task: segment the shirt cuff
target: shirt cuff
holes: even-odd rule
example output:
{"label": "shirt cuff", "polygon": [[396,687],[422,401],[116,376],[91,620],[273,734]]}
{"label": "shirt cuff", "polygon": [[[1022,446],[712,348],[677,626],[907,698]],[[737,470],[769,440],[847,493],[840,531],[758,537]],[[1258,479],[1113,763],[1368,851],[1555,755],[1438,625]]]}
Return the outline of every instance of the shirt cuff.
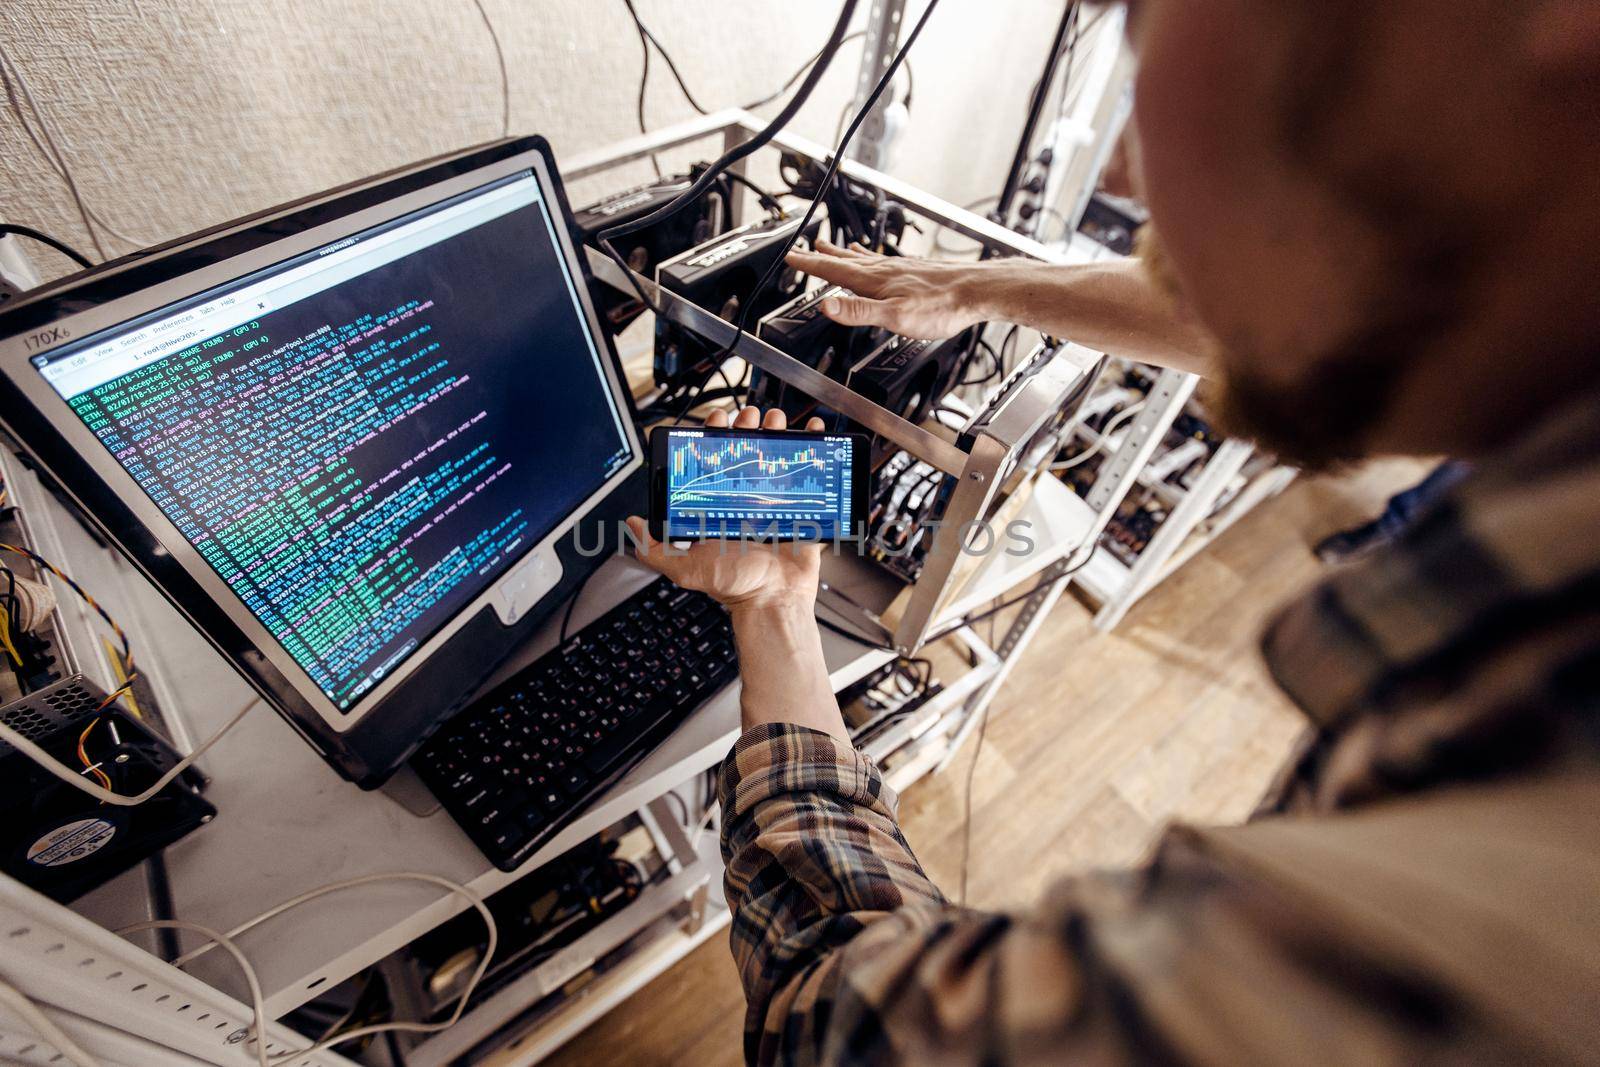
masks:
{"label": "shirt cuff", "polygon": [[819,796],[875,809],[892,820],[895,816],[898,796],[884,782],[877,765],[858,750],[827,733],[807,727],[785,723],[771,723],[750,727],[740,736],[721,768],[719,794],[725,835],[729,827],[766,802],[785,796],[795,800]]}

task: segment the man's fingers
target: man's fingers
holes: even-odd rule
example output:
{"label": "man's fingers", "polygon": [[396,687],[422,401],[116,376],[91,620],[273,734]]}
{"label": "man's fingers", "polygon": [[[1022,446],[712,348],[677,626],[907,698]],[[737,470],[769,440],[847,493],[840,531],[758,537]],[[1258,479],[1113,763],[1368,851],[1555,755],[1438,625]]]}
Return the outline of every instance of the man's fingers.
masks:
{"label": "man's fingers", "polygon": [[772,430],[787,430],[787,416],[780,408],[771,408],[764,414],[761,425],[763,429]]}
{"label": "man's fingers", "polygon": [[894,313],[892,306],[888,301],[874,300],[859,296],[849,295],[830,297],[822,302],[822,311],[827,317],[843,326],[887,326]]}
{"label": "man's fingers", "polygon": [[786,258],[787,264],[795,269],[828,282],[854,288],[866,284],[867,280],[863,263],[859,260],[841,255],[834,255],[811,252],[792,251]]}
{"label": "man's fingers", "polygon": [[751,406],[741,409],[732,424],[734,428],[745,429],[756,429],[760,424],[761,412],[755,407]]}
{"label": "man's fingers", "polygon": [[721,408],[717,408],[708,415],[705,425],[709,428],[725,428],[729,426],[729,416],[727,411]]}
{"label": "man's fingers", "polygon": [[823,419],[814,416],[807,421],[805,429],[810,432],[819,432],[824,430],[826,425]]}
{"label": "man's fingers", "polygon": [[824,239],[819,239],[816,243],[816,249],[826,255],[838,258],[858,260],[869,260],[876,257],[865,245],[859,244],[848,246],[837,246]]}

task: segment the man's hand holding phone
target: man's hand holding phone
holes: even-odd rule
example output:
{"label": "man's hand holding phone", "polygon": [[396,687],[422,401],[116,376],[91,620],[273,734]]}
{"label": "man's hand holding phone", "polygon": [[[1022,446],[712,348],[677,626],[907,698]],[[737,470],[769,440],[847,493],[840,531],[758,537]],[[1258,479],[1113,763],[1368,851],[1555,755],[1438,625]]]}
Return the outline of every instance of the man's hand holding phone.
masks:
{"label": "man's hand holding phone", "polygon": [[[669,542],[652,537],[644,519],[636,516],[627,520],[639,546],[639,559],[684,588],[705,592],[732,610],[777,601],[802,601],[809,607],[815,600],[820,562],[821,545],[796,542],[765,544],[748,541],[700,541],[687,548],[673,547]],[[710,428],[786,430],[787,420],[783,412],[775,409],[762,413],[753,407],[746,407],[731,422],[726,411],[713,411],[705,425]],[[821,419],[811,419],[805,429],[815,432],[824,429]]]}
{"label": "man's hand holding phone", "polygon": [[[830,686],[814,612],[823,546],[804,542],[701,541],[683,550],[652,538],[643,517],[633,516],[627,522],[638,544],[638,559],[680,586],[708,594],[728,608],[733,621],[743,681],[741,704],[745,728],[769,722],[787,722],[822,730],[848,743],[849,737]],[[788,421],[782,411],[769,410],[764,417],[754,408],[744,408],[731,423],[736,429],[786,430]],[[725,412],[717,411],[706,421],[707,428],[726,428],[731,424]],[[812,419],[805,428],[811,431],[823,430],[822,420]]]}

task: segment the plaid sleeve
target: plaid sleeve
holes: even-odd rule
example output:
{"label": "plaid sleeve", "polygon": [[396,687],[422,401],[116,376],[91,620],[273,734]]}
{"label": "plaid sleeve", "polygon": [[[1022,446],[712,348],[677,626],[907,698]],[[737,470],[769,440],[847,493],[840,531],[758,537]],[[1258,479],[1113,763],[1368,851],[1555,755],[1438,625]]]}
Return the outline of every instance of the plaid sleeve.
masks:
{"label": "plaid sleeve", "polygon": [[825,733],[794,725],[770,724],[746,730],[723,767],[721,791],[727,900],[732,911],[731,944],[747,997],[746,1054],[751,1063],[815,1061],[837,981],[839,951],[868,926],[904,908],[940,909],[946,901],[919,866],[895,820],[896,798],[871,760]]}
{"label": "plaid sleeve", "polygon": [[[1577,915],[1590,915],[1595,851],[1588,812],[1600,812],[1596,778],[1511,782],[1473,795],[1411,799],[1340,817],[1272,820],[1226,830],[1170,829],[1148,863],[1135,870],[1072,877],[1027,911],[996,915],[953,906],[929,883],[894,822],[894,798],[869,760],[823,733],[772,724],[746,731],[723,769],[722,794],[732,948],[747,996],[745,1059],[754,1065],[994,1065],[1156,1062],[1554,1062],[1582,1058],[1600,1042],[1600,1017],[1590,1010],[1596,973],[1589,958],[1570,953]],[[1529,926],[1522,912],[1528,900],[1546,901],[1564,921]],[[1516,1006],[1524,1001],[1573,1006],[1538,1022]],[[1518,955],[1489,930],[1517,931]]]}

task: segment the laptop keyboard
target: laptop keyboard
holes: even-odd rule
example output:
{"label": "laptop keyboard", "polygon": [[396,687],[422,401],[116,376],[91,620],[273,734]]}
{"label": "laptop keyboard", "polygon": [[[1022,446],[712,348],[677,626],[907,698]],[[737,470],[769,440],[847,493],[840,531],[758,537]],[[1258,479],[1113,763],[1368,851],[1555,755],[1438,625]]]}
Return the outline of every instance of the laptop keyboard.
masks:
{"label": "laptop keyboard", "polygon": [[738,675],[731,626],[725,611],[709,598],[659,578],[449,720],[412,759],[413,767],[475,844],[499,869],[512,871],[666,737],[682,721]]}

